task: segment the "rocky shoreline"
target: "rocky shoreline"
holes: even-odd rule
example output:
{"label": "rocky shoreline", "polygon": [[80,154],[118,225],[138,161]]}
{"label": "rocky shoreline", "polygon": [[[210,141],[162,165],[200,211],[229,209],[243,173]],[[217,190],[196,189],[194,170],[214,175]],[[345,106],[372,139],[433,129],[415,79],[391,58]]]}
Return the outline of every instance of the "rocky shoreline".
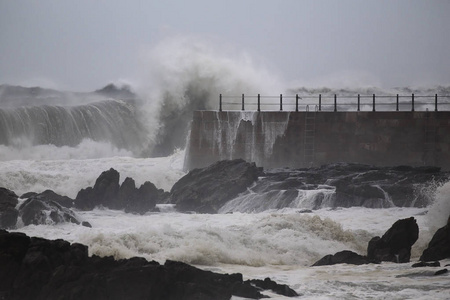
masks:
{"label": "rocky shoreline", "polygon": [[[193,170],[177,182],[170,191],[163,191],[149,181],[137,188],[133,178],[127,178],[120,184],[120,174],[113,169],[102,172],[93,186],[81,189],[75,199],[59,195],[49,190],[39,193],[30,192],[19,197],[14,192],[0,187],[0,284],[0,299],[125,299],[230,299],[232,295],[242,297],[257,299],[266,297],[260,292],[269,289],[284,296],[297,296],[296,292],[287,286],[278,284],[270,279],[244,281],[241,274],[219,274],[201,270],[180,262],[168,261],[162,265],[157,262],[135,257],[116,261],[111,257],[88,256],[87,246],[60,240],[51,241],[1,229],[13,229],[20,223],[25,226],[32,224],[54,224],[69,222],[90,227],[88,221],[81,221],[77,215],[76,210],[91,210],[97,207],[122,210],[128,213],[139,214],[157,211],[156,203],[172,203],[179,212],[218,213],[221,207],[230,200],[250,194],[265,197],[266,201],[271,201],[270,195],[274,191],[283,191],[287,194],[282,203],[276,203],[275,208],[289,207],[299,190],[319,190],[313,201],[311,209],[323,207],[325,196],[320,197],[320,190],[333,190],[332,197],[327,199],[329,207],[363,206],[377,209],[387,205],[425,207],[430,201],[421,190],[438,185],[449,179],[449,174],[433,167],[412,168],[406,167],[381,168],[357,164],[336,164],[301,170],[275,170],[265,171],[255,165],[241,160],[218,162],[206,168]],[[383,262],[410,263],[411,248],[418,238],[419,230],[415,219],[412,217],[396,221],[382,237],[373,237],[367,248],[367,254],[361,255],[348,250],[325,256],[312,266],[319,266],[345,263],[354,265]],[[450,258],[450,218],[448,223],[437,231],[415,266],[440,267],[439,260]],[[444,275],[448,269],[440,269],[430,275]]]}
{"label": "rocky shoreline", "polygon": [[[279,209],[295,205],[301,191],[317,191],[306,208],[312,210],[324,207],[330,208],[360,206],[371,208],[396,207],[425,207],[431,203],[430,190],[450,179],[450,172],[442,172],[437,167],[410,167],[404,166],[383,168],[359,164],[332,164],[317,168],[299,169],[264,170],[241,159],[226,161],[220,161],[205,168],[192,170],[173,185],[170,191],[159,189],[152,183],[147,181],[137,188],[134,180],[128,177],[120,184],[120,173],[112,168],[101,173],[93,186],[81,189],[75,199],[59,195],[50,190],[39,193],[30,192],[20,196],[25,201],[17,208],[19,197],[14,192],[0,187],[0,228],[14,228],[19,218],[24,225],[69,222],[81,224],[73,210],[91,210],[97,207],[121,210],[135,214],[144,214],[148,212],[157,211],[156,204],[163,203],[174,204],[178,212],[209,213],[217,213],[229,200],[237,201],[251,195],[254,203],[250,206],[253,213],[270,208]],[[283,192],[283,197],[278,197],[279,192]]]}
{"label": "rocky shoreline", "polygon": [[[417,240],[419,235],[419,228],[414,217],[405,219],[401,219],[395,222],[385,233],[382,237],[377,236],[372,238],[369,242],[367,248],[367,255],[360,255],[349,250],[341,251],[333,255],[331,254],[325,256],[311,266],[319,266],[339,264],[343,263],[357,265],[373,263],[377,264],[385,261],[397,263],[409,263],[411,255],[411,248]],[[437,230],[427,247],[423,252],[420,258],[420,262],[412,266],[414,267],[424,266],[435,267],[440,267],[439,261],[450,257],[450,215],[447,224],[443,227]],[[443,269],[446,270],[441,272],[446,273],[448,269]]]}
{"label": "rocky shoreline", "polygon": [[136,257],[128,259],[116,260],[112,257],[88,256],[88,247],[77,243],[71,244],[63,240],[49,240],[28,236],[22,233],[0,230],[0,295],[0,299],[154,299],[168,300],[173,299],[199,300],[204,299],[230,299],[232,295],[254,299],[266,298],[260,291],[270,288],[273,292],[290,297],[298,294],[286,285],[280,285],[268,278],[264,281],[252,280],[244,281],[242,274],[220,274],[202,270],[181,262],[167,261],[162,265],[157,262]]}

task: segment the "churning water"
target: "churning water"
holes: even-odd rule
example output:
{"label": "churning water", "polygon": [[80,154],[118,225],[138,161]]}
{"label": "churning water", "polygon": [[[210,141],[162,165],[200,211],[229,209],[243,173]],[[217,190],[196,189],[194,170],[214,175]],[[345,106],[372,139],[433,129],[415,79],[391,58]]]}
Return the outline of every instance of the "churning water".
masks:
{"label": "churning water", "polygon": [[[278,209],[275,203],[286,196],[283,191],[273,191],[269,202],[253,207],[256,195],[246,194],[225,204],[218,215],[177,213],[171,205],[159,205],[162,212],[143,215],[126,214],[122,211],[98,209],[88,212],[76,211],[80,220],[91,222],[92,228],[70,224],[27,226],[16,229],[30,235],[54,239],[59,238],[88,245],[90,254],[120,258],[139,256],[163,262],[167,259],[183,261],[216,272],[241,272],[246,279],[270,277],[279,283],[287,284],[297,291],[300,299],[449,299],[449,275],[430,276],[427,268],[411,269],[409,264],[386,263],[357,266],[342,265],[309,267],[324,255],[347,249],[365,255],[368,241],[374,236],[381,235],[398,219],[415,216],[420,229],[419,239],[413,247],[412,260],[417,260],[437,228],[444,226],[450,213],[450,183],[446,183],[430,196],[436,200],[427,208],[392,207],[380,209],[357,207],[341,209],[320,208],[310,213],[299,213],[303,209],[311,209],[311,201],[319,192],[324,199],[334,191],[326,187],[317,191],[298,191],[291,207]],[[151,181],[159,188],[169,190],[175,182],[185,174],[183,170],[184,150],[175,150],[184,147],[193,109],[216,109],[219,92],[230,95],[251,94],[272,94],[286,91],[267,71],[256,68],[248,57],[217,56],[217,51],[201,43],[181,39],[168,41],[155,49],[150,56],[153,68],[148,77],[149,86],[142,85],[137,96],[132,101],[102,97],[80,102],[60,103],[50,96],[23,102],[18,105],[0,103],[0,184],[20,195],[28,191],[41,192],[49,188],[60,194],[74,198],[79,190],[93,185],[100,173],[112,167],[120,172],[122,180],[131,176],[138,186],[146,181]],[[313,94],[319,92],[340,93],[344,90],[310,89],[301,88],[294,91]],[[345,93],[373,93],[373,88],[347,89]],[[233,139],[233,128],[226,145],[218,145],[225,154]],[[273,139],[284,130],[281,123],[280,128],[268,131]],[[246,113],[241,118],[252,122],[252,113]],[[272,145],[267,144],[263,150],[270,154]],[[450,89],[443,87],[443,94]],[[149,158],[150,154],[161,156]]]}

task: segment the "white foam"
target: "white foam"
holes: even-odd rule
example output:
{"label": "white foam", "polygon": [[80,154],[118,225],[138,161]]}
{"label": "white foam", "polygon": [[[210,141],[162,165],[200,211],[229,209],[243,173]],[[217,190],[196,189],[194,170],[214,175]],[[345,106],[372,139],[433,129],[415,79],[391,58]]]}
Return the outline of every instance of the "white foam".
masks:
{"label": "white foam", "polygon": [[16,141],[13,146],[8,146],[0,145],[0,161],[21,160],[32,160],[36,161],[51,160],[87,159],[93,159],[109,157],[124,156],[133,157],[133,152],[124,149],[120,149],[110,143],[104,142],[97,142],[89,139],[85,139],[78,145],[74,147],[64,146],[59,147],[54,145],[33,145],[28,139],[22,138],[16,138]]}
{"label": "white foam", "polygon": [[[311,214],[298,214],[295,210],[252,214],[239,213],[212,215],[183,214],[171,212],[136,216],[119,211],[103,210],[96,210],[89,212],[79,212],[80,217],[91,223],[93,227],[89,228],[72,224],[28,226],[19,230],[28,234],[53,239],[60,238],[88,245],[90,254],[120,258],[139,256],[162,262],[168,259],[182,261],[216,272],[243,273],[244,279],[269,277],[281,284],[288,284],[306,299],[367,298],[392,298],[445,299],[443,292],[447,289],[448,276],[441,276],[410,278],[397,276],[415,272],[408,264],[385,263],[378,265],[368,265],[358,266],[344,265],[317,267],[311,268],[310,265],[325,255],[346,249],[365,255],[367,243],[373,236],[382,234],[399,218],[408,217],[424,210],[414,208],[393,208],[383,209],[351,208],[338,210],[321,209]],[[425,216],[416,216],[420,227],[425,223]],[[280,295],[274,299],[284,299]]]}
{"label": "white foam", "polygon": [[446,225],[450,216],[450,182],[448,182],[443,185],[437,188],[435,195],[435,199],[433,203],[429,208],[427,216],[427,224],[431,230],[435,230],[442,227]]}
{"label": "white foam", "polygon": [[154,158],[136,158],[125,156],[110,157],[95,159],[67,159],[45,160],[22,160],[0,161],[0,181],[4,187],[13,191],[19,195],[30,191],[41,192],[49,188],[59,194],[75,198],[79,190],[94,185],[95,181],[102,172],[111,168],[116,169],[121,175],[120,179],[121,183],[127,177],[133,178],[138,186],[142,184],[146,181],[150,181],[158,187],[168,191],[177,180],[186,174],[182,171],[184,155],[184,151],[179,151],[170,157]]}

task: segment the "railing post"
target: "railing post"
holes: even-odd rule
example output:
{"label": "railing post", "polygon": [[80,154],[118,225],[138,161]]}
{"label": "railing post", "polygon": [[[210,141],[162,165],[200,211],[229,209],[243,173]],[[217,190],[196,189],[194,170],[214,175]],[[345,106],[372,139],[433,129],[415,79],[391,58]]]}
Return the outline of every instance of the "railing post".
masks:
{"label": "railing post", "polygon": [[257,106],[257,111],[260,112],[260,94],[258,94],[257,101],[258,101]]}
{"label": "railing post", "polygon": [[439,95],[435,94],[435,110],[437,113],[438,109],[438,96]]}
{"label": "railing post", "polygon": [[280,111],[284,110],[283,109],[282,100],[282,94],[280,94]]}
{"label": "railing post", "polygon": [[299,98],[298,94],[296,94],[296,112],[298,112],[298,102]]}
{"label": "railing post", "polygon": [[360,109],[360,94],[358,94],[358,96],[357,100],[358,98],[357,103],[357,110],[359,113]]}
{"label": "railing post", "polygon": [[321,111],[321,94],[319,94],[319,111]]}
{"label": "railing post", "polygon": [[242,94],[242,111],[244,111],[245,110],[244,105],[244,94]]}
{"label": "railing post", "polygon": [[399,111],[399,94],[397,94],[396,97],[396,111]]}
{"label": "railing post", "polygon": [[414,112],[414,92],[412,95],[412,112]]}
{"label": "railing post", "polygon": [[220,94],[219,97],[219,110],[221,113],[222,109],[222,94]]}
{"label": "railing post", "polygon": [[334,112],[338,111],[337,110],[337,96],[338,95],[334,94]]}
{"label": "railing post", "polygon": [[373,94],[373,107],[372,111],[375,112],[375,94]]}

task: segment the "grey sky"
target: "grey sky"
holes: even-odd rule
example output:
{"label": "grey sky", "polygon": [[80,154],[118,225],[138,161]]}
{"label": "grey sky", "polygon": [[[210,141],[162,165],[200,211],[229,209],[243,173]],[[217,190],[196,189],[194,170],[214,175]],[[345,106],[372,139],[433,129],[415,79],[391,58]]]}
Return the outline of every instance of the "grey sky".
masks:
{"label": "grey sky", "polygon": [[195,35],[216,43],[215,47],[233,48],[237,52],[244,52],[254,57],[257,63],[262,63],[286,82],[294,85],[341,84],[363,84],[390,87],[398,86],[450,84],[450,1],[418,1],[412,0],[382,1],[320,1],[282,0],[276,1],[262,0],[216,1],[208,0],[122,1],[86,0],[68,1],[46,0],[34,1],[12,0],[0,0],[0,83],[47,86],[76,91],[90,91],[121,79],[133,81],[141,75],[143,68],[152,68],[142,62],[145,51],[149,51],[168,36]]}

